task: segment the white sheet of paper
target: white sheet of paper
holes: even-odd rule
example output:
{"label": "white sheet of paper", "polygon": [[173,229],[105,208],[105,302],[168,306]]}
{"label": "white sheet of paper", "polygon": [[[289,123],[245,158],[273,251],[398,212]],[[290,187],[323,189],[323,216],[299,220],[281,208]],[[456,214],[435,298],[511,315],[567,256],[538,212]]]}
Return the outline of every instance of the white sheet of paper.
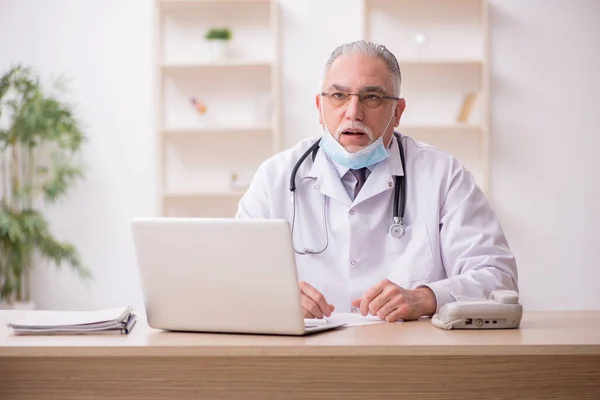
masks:
{"label": "white sheet of paper", "polygon": [[348,313],[334,312],[329,318],[317,319],[305,319],[305,323],[314,324],[324,324],[328,322],[335,323],[345,323],[349,326],[356,326],[373,324],[382,323],[386,323],[386,321],[380,319],[379,317],[370,315],[363,316],[359,313]]}

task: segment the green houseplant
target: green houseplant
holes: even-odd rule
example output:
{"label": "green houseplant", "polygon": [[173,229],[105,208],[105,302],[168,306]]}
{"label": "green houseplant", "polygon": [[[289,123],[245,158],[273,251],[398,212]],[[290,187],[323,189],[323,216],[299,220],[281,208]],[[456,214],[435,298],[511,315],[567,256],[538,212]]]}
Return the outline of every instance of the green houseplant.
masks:
{"label": "green houseplant", "polygon": [[205,39],[208,40],[213,61],[219,61],[225,59],[227,55],[229,41],[231,40],[232,36],[231,30],[227,28],[210,28],[205,35]]}
{"label": "green houseplant", "polygon": [[39,208],[41,204],[52,205],[65,195],[75,180],[84,176],[83,167],[74,161],[85,139],[81,127],[69,105],[59,99],[60,82],[55,83],[50,90],[45,90],[36,73],[29,68],[17,64],[0,77],[0,306],[11,309],[11,305],[30,301],[29,276],[35,259],[49,261],[57,267],[67,265],[74,269],[82,278],[91,278],[91,273],[83,264],[74,246],[57,240],[51,233],[47,222]]}
{"label": "green houseplant", "polygon": [[210,28],[207,32],[205,36],[206,40],[230,40],[232,37],[231,31],[227,28]]}

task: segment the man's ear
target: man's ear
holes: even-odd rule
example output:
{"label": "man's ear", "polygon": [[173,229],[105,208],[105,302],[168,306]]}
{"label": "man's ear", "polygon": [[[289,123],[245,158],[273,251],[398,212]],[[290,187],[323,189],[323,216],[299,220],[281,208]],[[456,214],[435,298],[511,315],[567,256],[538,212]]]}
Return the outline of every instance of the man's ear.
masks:
{"label": "man's ear", "polygon": [[320,95],[316,95],[315,102],[318,114],[319,124],[323,125],[324,124],[321,112],[320,101],[321,103],[321,97]]}
{"label": "man's ear", "polygon": [[394,114],[395,123],[395,127],[398,127],[402,115],[405,109],[406,105],[405,99],[401,97],[397,102]]}

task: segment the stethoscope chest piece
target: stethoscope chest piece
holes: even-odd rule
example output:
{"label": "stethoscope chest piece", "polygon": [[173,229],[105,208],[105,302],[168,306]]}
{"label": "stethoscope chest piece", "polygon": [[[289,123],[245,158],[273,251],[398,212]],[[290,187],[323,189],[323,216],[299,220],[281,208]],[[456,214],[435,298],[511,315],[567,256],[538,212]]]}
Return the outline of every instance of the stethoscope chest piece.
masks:
{"label": "stethoscope chest piece", "polygon": [[394,238],[398,238],[402,236],[403,235],[405,231],[405,227],[403,224],[395,223],[390,226],[389,230],[389,234]]}

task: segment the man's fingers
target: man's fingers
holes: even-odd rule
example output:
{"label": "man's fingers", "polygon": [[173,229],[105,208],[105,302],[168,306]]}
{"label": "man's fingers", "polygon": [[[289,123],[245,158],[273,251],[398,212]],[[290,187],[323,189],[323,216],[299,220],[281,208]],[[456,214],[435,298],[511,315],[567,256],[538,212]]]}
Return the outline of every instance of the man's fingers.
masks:
{"label": "man's fingers", "polygon": [[401,319],[409,319],[408,316],[409,307],[405,303],[399,306],[398,306],[396,310],[386,316],[385,319],[388,322],[393,322],[397,321]]}
{"label": "man's fingers", "polygon": [[[403,304],[406,300],[402,289],[398,286],[394,284],[388,284],[383,287],[383,292],[373,300],[369,306],[369,311],[371,315],[376,315],[383,319],[401,304]],[[384,306],[385,308],[382,312],[383,317],[378,314]]]}
{"label": "man's fingers", "polygon": [[322,315],[331,316],[331,311],[330,307],[325,298],[320,292],[306,282],[302,282],[300,286],[302,293],[313,301],[317,306],[320,309],[321,317],[318,318],[322,318]]}
{"label": "man's fingers", "polygon": [[400,305],[403,303],[400,303],[396,300],[390,300],[382,306],[376,312],[377,317],[378,317],[383,320],[386,320],[386,317],[391,314],[399,308],[399,303]]}
{"label": "man's fingers", "polygon": [[315,288],[308,283],[304,281],[300,281],[299,284],[300,287],[302,292],[304,292],[305,289],[309,289],[311,288],[316,290]]}
{"label": "man's fingers", "polygon": [[303,308],[303,317],[305,318],[310,319],[317,318],[314,315],[307,310]]}
{"label": "man's fingers", "polygon": [[[302,295],[301,299],[301,303],[304,310],[311,314],[314,317],[319,319],[323,318],[323,313],[317,304],[317,303],[307,296],[306,295]],[[307,318],[311,318],[310,316]]]}
{"label": "man's fingers", "polygon": [[[309,318],[307,319],[314,318],[318,318],[311,313],[307,310],[303,308],[303,314],[304,318]],[[330,310],[332,313],[335,309],[334,305],[331,305],[330,303],[329,308],[330,306]]]}
{"label": "man's fingers", "polygon": [[385,280],[368,289],[363,295],[361,299],[360,305],[360,309],[361,315],[366,316],[369,312],[369,308],[371,301],[381,294],[385,285],[389,281]]}
{"label": "man's fingers", "polygon": [[[390,303],[391,299],[389,295],[389,294],[384,291],[379,295],[372,300],[368,306],[369,314],[374,315],[372,316],[378,315],[378,313],[382,308],[383,307]],[[392,307],[392,311],[394,308],[396,307]]]}

